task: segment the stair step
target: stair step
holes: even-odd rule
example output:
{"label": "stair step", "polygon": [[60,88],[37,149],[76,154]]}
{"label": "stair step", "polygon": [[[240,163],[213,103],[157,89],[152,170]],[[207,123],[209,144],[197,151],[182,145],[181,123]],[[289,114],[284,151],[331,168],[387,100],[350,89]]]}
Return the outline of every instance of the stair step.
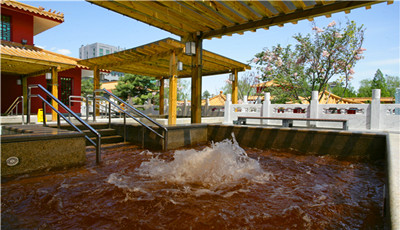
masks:
{"label": "stair step", "polygon": [[[95,131],[99,132],[102,137],[105,136],[113,136],[117,135],[117,133],[115,129],[98,129]],[[91,137],[95,137],[95,133],[94,135],[91,131],[87,130],[82,131],[88,136]]]}
{"label": "stair step", "polygon": [[[101,140],[101,144],[107,144],[116,143],[120,143],[124,141],[123,137],[116,135],[114,136],[107,136],[103,137],[102,135]],[[92,144],[88,141],[86,141],[86,145],[89,146]],[[94,137],[89,138],[94,141],[95,142],[96,142],[96,138]]]}

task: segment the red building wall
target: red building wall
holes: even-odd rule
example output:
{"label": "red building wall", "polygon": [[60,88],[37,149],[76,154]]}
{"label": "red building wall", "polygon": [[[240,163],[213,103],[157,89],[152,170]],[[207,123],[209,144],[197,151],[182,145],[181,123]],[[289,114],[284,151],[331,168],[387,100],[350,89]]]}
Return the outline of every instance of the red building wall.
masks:
{"label": "red building wall", "polygon": [[[6,111],[13,102],[17,97],[22,96],[22,85],[17,85],[17,79],[20,79],[20,77],[10,75],[2,74],[1,75],[1,113],[5,113]],[[21,105],[19,105],[18,112],[21,112]]]}
{"label": "red building wall", "polygon": [[[23,95],[22,90],[22,85],[17,85],[18,76],[6,75],[2,74],[1,79],[1,112],[4,113],[9,107],[16,98]],[[58,75],[59,86],[58,87],[58,96],[60,99],[61,93],[61,78],[72,78],[72,95],[81,96],[81,69],[77,68],[59,72]],[[34,84],[40,84],[46,88],[47,88],[47,82],[44,75],[28,78],[27,85]],[[42,108],[42,101],[38,98],[32,98],[31,103],[31,114],[37,114],[38,109]],[[80,103],[72,103],[72,111],[76,113],[80,113]],[[32,94],[40,94],[44,98],[46,98],[46,95],[38,89],[32,89]],[[46,110],[47,113],[51,113],[51,109],[47,105]],[[59,110],[63,113],[67,112],[59,106]],[[21,112],[21,105],[19,105],[18,111]]]}
{"label": "red building wall", "polygon": [[19,43],[23,42],[22,41],[22,39],[27,40],[27,44],[29,45],[33,45],[34,44],[33,37],[33,16],[31,15],[25,14],[12,10],[5,8],[2,7],[1,12],[2,16],[3,15],[11,16],[11,41]]}
{"label": "red building wall", "polygon": [[[58,98],[62,97],[61,96],[61,78],[72,78],[72,95],[81,96],[81,69],[77,68],[64,71],[58,72]],[[30,78],[28,80],[28,85],[33,84],[40,84],[46,88],[47,88],[47,82],[44,75],[36,77]],[[38,109],[42,108],[42,104],[41,100],[37,98],[33,98],[31,106],[31,113],[36,115]],[[80,113],[80,103],[72,103],[72,111],[76,113]],[[39,89],[32,89],[32,94],[36,94],[40,93],[42,97],[46,98],[44,93],[41,93]],[[46,113],[51,113],[51,109],[48,105],[46,108]],[[67,112],[59,106],[59,111],[63,113]],[[65,104],[68,106],[68,103]]]}

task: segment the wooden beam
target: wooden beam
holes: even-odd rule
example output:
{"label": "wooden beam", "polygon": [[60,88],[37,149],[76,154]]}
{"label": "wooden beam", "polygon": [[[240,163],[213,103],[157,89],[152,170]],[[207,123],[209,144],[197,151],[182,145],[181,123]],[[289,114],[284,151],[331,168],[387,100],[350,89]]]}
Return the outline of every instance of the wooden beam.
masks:
{"label": "wooden beam", "polygon": [[164,79],[162,78],[158,81],[160,81],[159,94],[159,115],[164,115],[164,92],[165,94],[164,87],[165,87],[164,83]]}
{"label": "wooden beam", "polygon": [[238,104],[238,71],[236,68],[233,73],[234,75],[234,81],[232,83],[232,104]]}
{"label": "wooden beam", "polygon": [[196,53],[192,58],[192,79],[191,83],[192,87],[191,98],[191,123],[201,123],[201,104],[202,82],[202,55],[203,51],[202,46],[202,39],[196,38],[195,45],[196,43]]}
{"label": "wooden beam", "polygon": [[177,107],[177,63],[175,51],[171,53],[170,65],[170,69],[169,90],[169,110],[168,121],[168,125],[176,125],[177,113],[176,115]]}
{"label": "wooden beam", "polygon": [[[100,89],[100,68],[99,70],[98,66],[95,66],[93,72],[94,76],[93,87],[94,85],[94,90]],[[100,116],[100,112],[99,107],[100,106],[96,105],[96,111],[92,111],[95,112],[96,116]],[[97,92],[96,95],[98,94]]]}
{"label": "wooden beam", "polygon": [[[58,99],[58,70],[56,67],[52,67],[51,69],[51,73],[52,79],[51,77],[52,87],[52,92],[51,92],[54,97]],[[52,121],[57,121],[58,114],[54,110],[50,110],[52,111]],[[56,103],[53,99],[52,101],[52,105],[57,111],[58,109],[58,103]]]}
{"label": "wooden beam", "polygon": [[270,18],[266,17],[260,20],[256,21],[250,21],[245,23],[219,29],[211,31],[205,31],[203,34],[202,39],[206,39],[212,37],[222,36],[222,35],[234,33],[238,31],[245,31],[264,27],[269,26],[273,26],[294,21],[297,21],[306,19],[344,11],[378,3],[381,3],[381,1],[341,1],[325,5],[319,5],[307,10],[298,10],[293,13],[289,14],[285,14]]}

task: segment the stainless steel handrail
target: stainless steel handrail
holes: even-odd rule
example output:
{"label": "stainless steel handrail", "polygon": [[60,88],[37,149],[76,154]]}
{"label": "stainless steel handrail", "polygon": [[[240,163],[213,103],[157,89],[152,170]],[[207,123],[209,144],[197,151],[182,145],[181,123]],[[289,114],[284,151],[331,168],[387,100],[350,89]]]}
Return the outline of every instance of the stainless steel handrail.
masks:
{"label": "stainless steel handrail", "polygon": [[17,97],[11,105],[6,111],[5,114],[8,115],[15,109],[16,109],[16,114],[18,114],[18,104],[21,103],[22,113],[22,124],[25,124],[24,115],[24,97],[22,96],[18,96],[20,97]]}
{"label": "stainless steel handrail", "polygon": [[[101,161],[101,135],[92,127],[84,121],[70,109],[42,86],[39,84],[33,84],[28,86],[28,102],[27,121],[28,125],[30,123],[31,97],[37,97],[41,99],[43,103],[43,117],[46,113],[45,111],[46,109],[45,104],[49,105],[58,115],[58,125],[60,116],[70,125],[79,132],[84,133],[60,112],[55,108],[45,99],[39,94],[35,95],[31,95],[31,88],[38,88],[40,89],[60,106],[69,113],[76,119],[84,126],[90,130],[96,137],[96,143],[92,140],[85,134],[85,138],[92,144],[96,147],[96,162],[98,165]],[[46,124],[46,119],[43,119],[44,126]]]}
{"label": "stainless steel handrail", "polygon": [[[112,97],[116,100],[122,104],[124,104],[125,108],[122,108],[111,101],[111,100],[107,99],[109,101],[110,105],[111,103],[118,108],[125,114],[132,118],[144,127],[151,131],[164,140],[163,146],[163,150],[167,150],[167,144],[168,142],[167,137],[168,129],[152,119],[146,115],[118,97],[112,93],[104,89],[99,89],[94,91],[93,96],[94,94],[94,101],[100,96],[96,96],[96,93],[104,93]],[[138,115],[146,119],[154,124],[160,128],[164,131],[164,135],[162,135],[157,132],[153,129],[142,122],[138,119],[133,116],[126,108],[128,108],[135,112]],[[95,117],[95,107],[93,112]],[[111,117],[109,113],[109,120],[111,120]],[[102,97],[100,98],[105,99],[107,98]],[[126,126],[126,123],[123,125]],[[141,141],[144,142],[144,140]]]}

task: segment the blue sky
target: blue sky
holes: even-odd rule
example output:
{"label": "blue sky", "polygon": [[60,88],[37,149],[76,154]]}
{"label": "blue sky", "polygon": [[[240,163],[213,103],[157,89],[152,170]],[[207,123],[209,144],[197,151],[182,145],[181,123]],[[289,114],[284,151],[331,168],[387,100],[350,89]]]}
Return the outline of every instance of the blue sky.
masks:
{"label": "blue sky", "polygon": [[[21,1],[24,3],[38,7],[42,6],[47,10],[51,9],[64,13],[65,22],[36,36],[33,41],[36,45],[52,51],[79,58],[79,46],[98,42],[126,48],[131,48],[169,37],[181,39],[172,34],[105,9],[83,1]],[[386,2],[374,5],[368,10],[361,8],[353,10],[349,14],[341,13],[333,14],[331,18],[319,17],[314,20],[318,27],[326,27],[332,20],[345,24],[348,19],[353,20],[359,25],[364,24],[365,28],[364,53],[365,58],[359,61],[354,69],[355,73],[352,84],[357,90],[362,79],[372,79],[378,67],[385,74],[396,76],[400,76],[400,35],[399,0],[388,6]],[[260,29],[255,32],[246,32],[242,35],[225,36],[220,39],[204,40],[203,48],[241,62],[246,63],[265,47],[270,48],[278,44],[285,46],[294,43],[293,35],[300,33],[304,34],[311,33],[312,24],[308,20],[304,20],[295,25],[286,23],[283,28],[275,26],[268,30]],[[228,78],[227,74],[203,78],[203,91],[207,90],[213,94],[217,94]]]}

